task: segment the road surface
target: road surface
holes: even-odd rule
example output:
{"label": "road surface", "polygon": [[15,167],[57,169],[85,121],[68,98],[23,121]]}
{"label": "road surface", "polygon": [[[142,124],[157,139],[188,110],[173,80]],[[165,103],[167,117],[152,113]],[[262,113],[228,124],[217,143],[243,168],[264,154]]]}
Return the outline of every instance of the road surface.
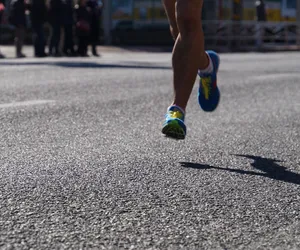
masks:
{"label": "road surface", "polygon": [[300,249],[300,243],[300,88],[299,53],[249,54],[222,54],[219,81],[222,97],[218,110],[210,114],[204,113],[198,106],[196,84],[187,109],[187,136],[185,141],[176,141],[165,138],[160,132],[166,109],[172,98],[172,86],[171,55],[167,53],[125,52],[111,52],[102,52],[101,58],[86,58],[6,59],[0,61],[0,176],[0,249],[7,249]]}

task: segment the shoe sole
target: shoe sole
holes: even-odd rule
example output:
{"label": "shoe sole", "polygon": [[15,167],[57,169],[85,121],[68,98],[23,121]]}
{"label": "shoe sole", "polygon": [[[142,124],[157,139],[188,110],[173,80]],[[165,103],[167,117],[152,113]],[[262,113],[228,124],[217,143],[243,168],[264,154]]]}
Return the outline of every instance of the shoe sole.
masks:
{"label": "shoe sole", "polygon": [[172,121],[171,121],[163,127],[162,132],[167,137],[172,139],[181,140],[185,139],[185,133],[184,129],[180,126],[176,120]]}
{"label": "shoe sole", "polygon": [[213,108],[210,104],[210,107],[206,106],[204,106],[206,105],[202,103],[205,103],[207,101],[203,96],[199,95],[198,96],[198,102],[202,110],[206,112],[212,112],[216,110],[220,102],[221,96],[220,92],[218,87],[216,87],[215,92],[215,98],[218,100],[214,103]]}

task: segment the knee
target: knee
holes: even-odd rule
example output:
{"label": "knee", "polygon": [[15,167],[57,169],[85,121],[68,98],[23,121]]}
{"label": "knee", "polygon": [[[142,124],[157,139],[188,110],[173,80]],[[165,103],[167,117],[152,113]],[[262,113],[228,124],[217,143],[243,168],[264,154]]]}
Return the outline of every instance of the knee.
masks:
{"label": "knee", "polygon": [[202,25],[201,20],[202,8],[203,0],[178,0],[176,6],[176,20],[181,34],[193,32],[194,30],[198,29],[199,25]]}

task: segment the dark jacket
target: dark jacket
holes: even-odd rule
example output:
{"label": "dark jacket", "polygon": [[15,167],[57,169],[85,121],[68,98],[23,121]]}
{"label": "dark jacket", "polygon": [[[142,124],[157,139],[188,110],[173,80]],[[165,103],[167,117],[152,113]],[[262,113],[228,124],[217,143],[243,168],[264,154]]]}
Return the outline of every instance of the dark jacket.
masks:
{"label": "dark jacket", "polygon": [[74,9],[73,0],[65,0],[63,3],[62,16],[63,14],[63,24],[66,25],[72,25],[74,22]]}
{"label": "dark jacket", "polygon": [[267,21],[267,17],[265,8],[265,4],[264,1],[258,1],[256,4],[256,11],[257,21]]}
{"label": "dark jacket", "polygon": [[9,19],[10,23],[17,27],[20,26],[26,26],[26,19],[25,12],[26,8],[24,0],[11,0],[10,7],[10,14]]}
{"label": "dark jacket", "polygon": [[97,0],[88,0],[87,2],[87,6],[91,13],[91,22],[95,24],[98,24],[99,23],[100,13],[101,15],[100,11],[100,8],[99,8]]}
{"label": "dark jacket", "polygon": [[50,0],[49,13],[48,11],[49,20],[51,24],[63,24],[63,4],[62,0]]}
{"label": "dark jacket", "polygon": [[[2,21],[3,12],[4,14],[4,8],[2,11],[0,7],[0,25]],[[2,0],[0,0],[0,4],[3,5],[1,6],[5,8],[4,4]]]}
{"label": "dark jacket", "polygon": [[[75,6],[76,16],[76,31],[78,36],[87,36],[91,33],[90,32],[91,14],[86,6],[81,6],[77,5]],[[86,26],[88,25],[89,27],[87,28]],[[80,25],[83,24],[85,25]]]}
{"label": "dark jacket", "polygon": [[38,23],[44,23],[47,19],[47,9],[46,5],[45,0],[31,0],[30,10],[30,14],[31,20],[33,24]]}
{"label": "dark jacket", "polygon": [[91,15],[90,21],[91,29],[90,36],[91,42],[95,42],[94,43],[98,42],[98,40],[100,33],[100,21],[101,11],[97,0],[88,0],[87,3],[88,8],[90,9]]}

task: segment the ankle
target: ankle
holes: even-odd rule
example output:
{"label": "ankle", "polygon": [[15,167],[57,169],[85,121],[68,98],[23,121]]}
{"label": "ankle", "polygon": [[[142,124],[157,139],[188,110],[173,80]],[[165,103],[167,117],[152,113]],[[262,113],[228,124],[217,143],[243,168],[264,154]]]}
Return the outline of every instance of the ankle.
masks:
{"label": "ankle", "polygon": [[168,109],[172,107],[176,108],[177,109],[183,114],[185,114],[186,111],[184,110],[186,109],[180,106],[175,103],[171,104],[173,105],[170,105]]}
{"label": "ankle", "polygon": [[206,67],[202,69],[200,68],[198,72],[200,74],[198,75],[203,74],[212,73],[214,69],[214,66],[212,61],[210,57],[207,53],[205,53],[207,58],[208,62]]}

